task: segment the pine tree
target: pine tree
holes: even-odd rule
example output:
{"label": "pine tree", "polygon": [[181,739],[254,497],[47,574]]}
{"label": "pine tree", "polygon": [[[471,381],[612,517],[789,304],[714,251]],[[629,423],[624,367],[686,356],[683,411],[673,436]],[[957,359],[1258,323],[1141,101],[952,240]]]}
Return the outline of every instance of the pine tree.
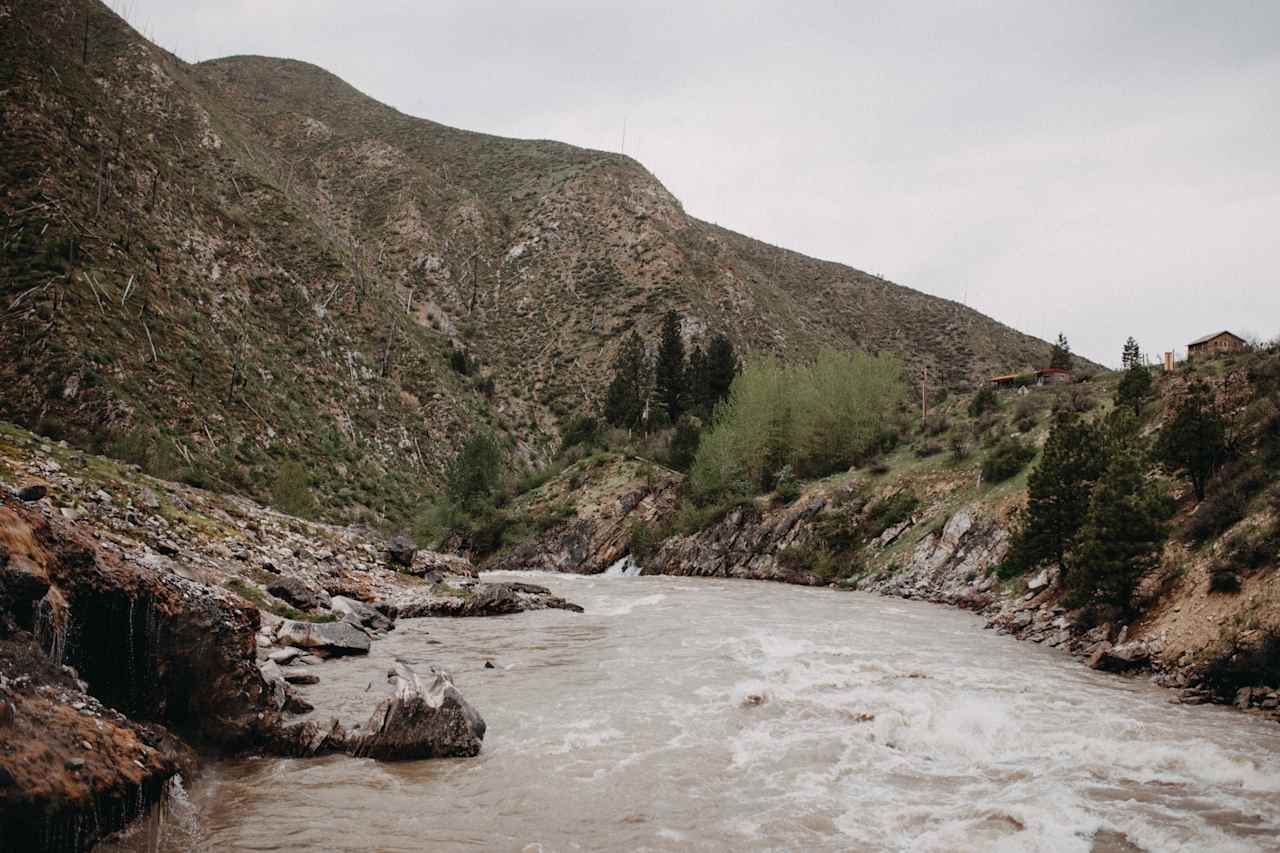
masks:
{"label": "pine tree", "polygon": [[1050,368],[1067,370],[1071,369],[1072,365],[1071,352],[1069,344],[1064,334],[1059,333],[1056,342],[1053,346],[1050,358]]}
{"label": "pine tree", "polygon": [[695,345],[689,353],[685,374],[684,388],[685,392],[682,408],[685,412],[697,413],[701,417],[705,419],[711,413],[704,407],[707,376],[706,356],[700,345]]}
{"label": "pine tree", "polygon": [[1162,518],[1159,495],[1146,479],[1142,454],[1131,445],[1116,449],[1104,473],[1093,490],[1085,522],[1070,552],[1071,571],[1067,579],[1069,603],[1076,606],[1092,603],[1116,605],[1127,609],[1131,606],[1133,593],[1143,575],[1158,564],[1167,534]]}
{"label": "pine tree", "polygon": [[1149,369],[1146,365],[1139,362],[1134,362],[1128,367],[1117,388],[1116,397],[1116,402],[1118,406],[1132,407],[1135,416],[1139,416],[1144,402],[1151,395],[1153,380]]}
{"label": "pine tree", "polygon": [[1126,341],[1123,348],[1122,357],[1122,367],[1127,370],[1142,363],[1140,348],[1135,338],[1131,336]]}
{"label": "pine tree", "polygon": [[1106,460],[1103,439],[1098,428],[1084,421],[1074,412],[1062,408],[1056,413],[1038,465],[1028,478],[1028,503],[1020,525],[1015,529],[1009,563],[1024,571],[1052,561],[1065,568],[1065,556],[1073,539],[1085,520],[1094,483],[1102,473]]}
{"label": "pine tree", "polygon": [[667,311],[663,320],[660,342],[654,366],[654,398],[655,408],[667,423],[676,423],[683,411],[686,394],[686,370],[684,346],[681,334],[681,319],[675,311]]}
{"label": "pine tree", "polygon": [[493,436],[487,433],[478,433],[469,438],[446,471],[446,483],[447,493],[453,505],[466,511],[479,511],[489,503],[501,485],[503,461],[503,451]]}
{"label": "pine tree", "polygon": [[641,426],[649,399],[650,383],[650,366],[648,354],[638,333],[633,330],[624,343],[613,365],[614,376],[607,390],[604,406],[605,418],[610,424],[627,429],[635,429]]}
{"label": "pine tree", "polygon": [[703,399],[705,409],[709,412],[722,400],[726,398],[739,369],[738,361],[731,341],[724,334],[718,333],[712,339],[707,349]]}
{"label": "pine tree", "polygon": [[1195,381],[1190,387],[1174,416],[1162,430],[1157,443],[1157,457],[1172,469],[1184,469],[1192,484],[1198,502],[1204,500],[1209,479],[1225,460],[1227,453],[1226,424],[1216,409],[1211,390],[1203,381]]}

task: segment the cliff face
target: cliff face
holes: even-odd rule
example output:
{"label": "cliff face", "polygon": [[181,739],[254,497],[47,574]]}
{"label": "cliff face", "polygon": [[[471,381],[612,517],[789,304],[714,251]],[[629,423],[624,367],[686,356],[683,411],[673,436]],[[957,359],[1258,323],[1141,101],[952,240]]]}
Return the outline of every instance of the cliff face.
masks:
{"label": "cliff face", "polygon": [[283,460],[297,460],[309,474],[319,507],[333,518],[406,520],[471,430],[482,425],[502,435],[520,458],[541,457],[565,418],[599,398],[614,351],[630,327],[653,337],[664,310],[680,310],[690,341],[725,331],[742,352],[767,350],[798,358],[825,344],[894,352],[946,383],[1042,363],[1049,347],[975,312],[840,265],[807,258],[698,221],[641,165],[623,156],[551,142],[502,139],[404,116],[309,64],[242,56],[190,66],[143,39],[97,0],[3,0],[0,4],[0,247],[0,391],[9,418],[146,465],[151,472],[261,497],[271,494]]}

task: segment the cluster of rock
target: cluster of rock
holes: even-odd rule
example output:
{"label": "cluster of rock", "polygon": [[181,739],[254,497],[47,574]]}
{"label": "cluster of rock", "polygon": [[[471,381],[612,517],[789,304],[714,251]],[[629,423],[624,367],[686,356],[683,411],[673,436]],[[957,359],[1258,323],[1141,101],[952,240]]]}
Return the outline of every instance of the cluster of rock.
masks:
{"label": "cluster of rock", "polygon": [[396,673],[395,692],[366,723],[328,725],[323,742],[300,750],[302,731],[314,742],[316,723],[296,723],[291,716],[311,710],[300,690],[321,680],[312,665],[336,655],[362,654],[401,617],[502,615],[544,607],[580,609],[534,584],[483,584],[469,561],[417,549],[403,540],[386,543],[368,531],[332,527],[285,516],[245,500],[146,478],[137,471],[32,437],[8,436],[0,446],[0,794],[0,837],[22,849],[85,849],[159,802],[175,775],[195,765],[191,744],[203,750],[275,749],[301,755],[334,750],[384,759],[476,754],[485,724],[443,673],[434,673],[425,685],[407,670]]}

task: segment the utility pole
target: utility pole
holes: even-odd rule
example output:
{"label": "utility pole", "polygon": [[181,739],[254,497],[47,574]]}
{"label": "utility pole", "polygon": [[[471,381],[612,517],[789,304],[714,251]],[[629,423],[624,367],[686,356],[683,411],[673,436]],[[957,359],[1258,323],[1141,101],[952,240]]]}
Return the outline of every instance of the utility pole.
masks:
{"label": "utility pole", "polygon": [[627,126],[627,118],[625,115],[622,127],[621,149],[620,153],[625,155],[625,150]]}
{"label": "utility pole", "polygon": [[921,385],[922,403],[922,419],[926,419],[928,415],[928,369],[926,364],[922,369],[922,381]]}

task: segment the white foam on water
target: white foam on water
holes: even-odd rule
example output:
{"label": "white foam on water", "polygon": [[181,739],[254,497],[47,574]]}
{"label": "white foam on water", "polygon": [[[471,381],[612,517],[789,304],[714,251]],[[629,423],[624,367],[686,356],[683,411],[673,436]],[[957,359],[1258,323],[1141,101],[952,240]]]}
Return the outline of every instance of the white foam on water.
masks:
{"label": "white foam on water", "polygon": [[591,612],[596,615],[603,616],[621,616],[629,614],[638,608],[655,606],[666,600],[666,595],[662,593],[656,593],[639,598],[625,599],[618,603],[619,599],[605,599],[606,603],[602,606],[591,607]]}
{"label": "white foam on water", "polygon": [[635,561],[629,553],[609,566],[603,574],[608,577],[627,576],[640,576],[642,569],[641,565]]}

